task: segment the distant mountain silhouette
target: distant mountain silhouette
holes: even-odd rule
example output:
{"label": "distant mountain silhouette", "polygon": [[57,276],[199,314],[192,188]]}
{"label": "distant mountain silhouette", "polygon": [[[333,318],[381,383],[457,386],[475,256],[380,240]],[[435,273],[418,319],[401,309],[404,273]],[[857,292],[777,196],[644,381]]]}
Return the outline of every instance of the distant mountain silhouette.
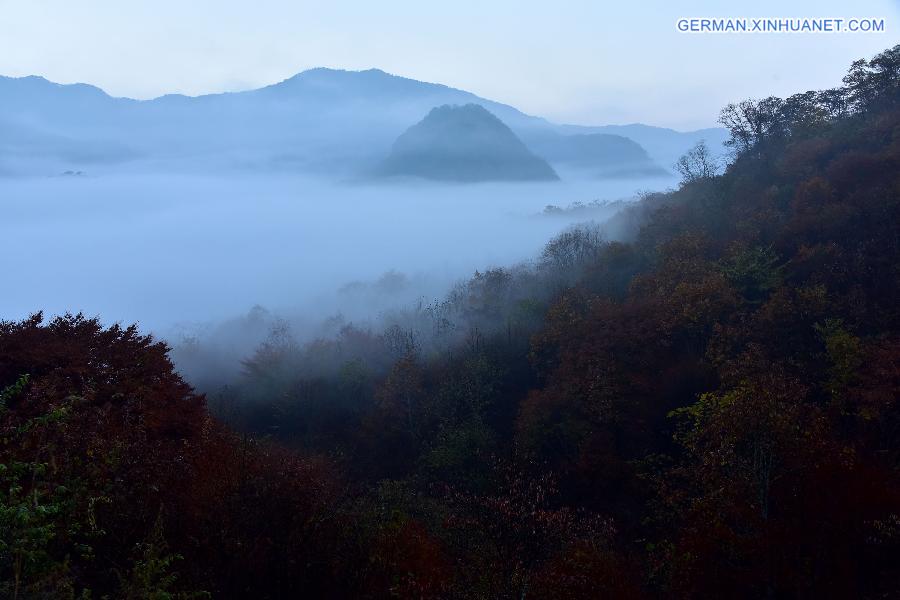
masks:
{"label": "distant mountain silhouette", "polygon": [[[303,72],[274,85],[250,91],[199,96],[168,95],[145,101],[111,97],[100,89],[86,84],[59,85],[38,77],[0,78],[0,119],[11,134],[0,146],[0,160],[9,168],[42,173],[77,170],[90,163],[92,173],[114,168],[123,161],[147,160],[160,167],[172,166],[181,169],[258,169],[315,172],[348,177],[370,169],[386,156],[397,137],[435,106],[479,104],[503,121],[533,152],[553,165],[576,165],[598,175],[631,169],[627,161],[616,162],[623,140],[605,136],[583,140],[570,136],[619,133],[601,128],[557,125],[459,89],[391,75],[376,69],[355,72],[320,68]],[[693,135],[640,125],[633,138],[625,129],[622,135],[640,143],[639,136],[653,144],[644,146],[651,160],[666,168],[696,141]],[[717,140],[706,136],[712,148]],[[659,131],[658,141],[648,134]]]}
{"label": "distant mountain silhouette", "polygon": [[[655,162],[668,169],[684,154],[686,150],[702,140],[714,151],[721,151],[723,142],[729,137],[725,128],[708,128],[687,132],[680,132],[672,129],[652,126],[637,123],[625,125],[608,125],[590,128],[591,132],[625,137],[635,142],[644,148]],[[579,134],[584,132],[584,128],[580,126],[564,125],[559,127],[562,133],[573,134]]]}
{"label": "distant mountain silhouette", "polygon": [[547,162],[533,154],[508,126],[482,106],[475,104],[445,105],[432,109],[425,118],[402,134],[393,145],[390,155],[378,170],[378,174],[388,176],[414,176],[428,179],[460,182],[495,181],[557,180],[558,176]]}
{"label": "distant mountain silhouette", "polygon": [[586,174],[601,178],[643,176],[663,176],[671,173],[652,160],[645,149],[639,144],[624,136],[595,133],[582,133],[567,135],[554,132],[548,132],[541,135],[533,135],[529,141],[529,147],[542,156],[550,157],[554,164],[563,165],[583,170]]}

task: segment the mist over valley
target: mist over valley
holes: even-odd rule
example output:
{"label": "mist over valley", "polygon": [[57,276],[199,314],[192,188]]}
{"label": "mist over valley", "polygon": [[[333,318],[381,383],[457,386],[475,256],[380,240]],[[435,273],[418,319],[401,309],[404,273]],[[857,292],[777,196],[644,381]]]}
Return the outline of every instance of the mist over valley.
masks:
{"label": "mist over valley", "polygon": [[[93,2],[10,0],[0,20],[0,73],[0,117],[0,599],[323,600],[666,600],[900,597],[900,45],[883,49],[885,19],[756,19],[774,30],[729,32],[723,24],[748,20],[684,15],[685,6],[572,2],[563,7],[525,3],[363,3]],[[311,68],[276,82],[299,65],[329,64],[358,68],[374,63],[480,92],[364,69]],[[118,98],[89,83],[89,77],[146,99]],[[242,91],[152,97],[169,89]],[[740,10],[784,10],[768,0]],[[684,132],[655,125],[680,123],[702,128]]]}
{"label": "mist over valley", "polygon": [[[720,149],[723,129],[686,133],[640,125],[629,126],[621,136],[605,127],[561,126],[454,88],[393,76],[376,69],[359,72],[314,69],[260,90],[197,97],[165,96],[147,102],[113,97],[90,85],[57,85],[39,77],[0,79],[0,181],[5,217],[0,226],[2,267],[13,281],[1,302],[4,315],[20,319],[40,308],[50,314],[77,312],[102,316],[106,322],[134,322],[173,343],[219,336],[235,366],[263,339],[275,318],[288,319],[298,340],[326,334],[321,322],[336,317],[348,322],[376,323],[384,312],[442,298],[454,284],[480,270],[532,261],[551,237],[577,221],[608,219],[616,210],[544,213],[545,207],[629,200],[643,192],[663,190],[677,182],[670,163],[700,138]],[[257,306],[271,316],[240,337],[221,334]],[[394,286],[377,286],[387,273],[399,277]]]}

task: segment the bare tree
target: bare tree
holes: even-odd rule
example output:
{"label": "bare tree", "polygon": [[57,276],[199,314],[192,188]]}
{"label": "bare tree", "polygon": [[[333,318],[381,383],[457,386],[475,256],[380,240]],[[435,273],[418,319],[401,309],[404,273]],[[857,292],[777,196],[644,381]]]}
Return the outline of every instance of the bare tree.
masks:
{"label": "bare tree", "polygon": [[701,140],[690,150],[680,158],[674,166],[675,170],[682,176],[682,183],[688,183],[699,180],[712,178],[718,173],[719,167],[719,160],[711,154],[704,140]]}

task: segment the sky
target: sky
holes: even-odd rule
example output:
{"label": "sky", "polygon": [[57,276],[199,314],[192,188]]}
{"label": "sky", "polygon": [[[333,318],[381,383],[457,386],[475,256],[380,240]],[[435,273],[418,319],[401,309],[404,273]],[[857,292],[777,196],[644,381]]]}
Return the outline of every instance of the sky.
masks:
{"label": "sky", "polygon": [[[250,89],[277,82],[306,69],[322,66],[354,70],[377,67],[390,73],[460,88],[558,122],[592,125],[640,122],[685,130],[714,125],[721,106],[744,98],[780,95],[837,85],[852,60],[874,55],[900,41],[900,0],[800,0],[789,4],[769,0],[604,2],[600,0],[461,0],[437,2],[422,0],[241,0],[0,0],[0,74],[10,76],[40,75],[60,83],[91,83],[118,97],[150,98],[169,93],[199,94]],[[885,33],[747,34],[678,33],[675,22],[682,17],[804,17],[884,18]]]}

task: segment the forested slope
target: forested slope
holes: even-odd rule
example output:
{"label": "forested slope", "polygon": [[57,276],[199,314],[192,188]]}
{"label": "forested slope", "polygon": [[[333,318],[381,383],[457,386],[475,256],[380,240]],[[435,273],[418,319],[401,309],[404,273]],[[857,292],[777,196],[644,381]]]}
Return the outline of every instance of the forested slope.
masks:
{"label": "forested slope", "polygon": [[[854,64],[840,89],[735,104],[722,111],[735,159],[719,176],[699,153],[684,163],[685,184],[673,193],[650,196],[603,227],[578,227],[551,241],[535,264],[478,273],[439,303],[400,313],[384,331],[348,326],[335,338],[300,346],[281,328],[248,361],[240,384],[208,393],[211,410],[174,372],[164,346],[129,329],[105,328],[81,316],[0,324],[0,577],[3,593],[15,597],[186,597],[200,590],[215,597],[508,598],[687,597],[889,597],[900,592],[900,206],[900,46]],[[623,241],[604,241],[612,230]]]}

